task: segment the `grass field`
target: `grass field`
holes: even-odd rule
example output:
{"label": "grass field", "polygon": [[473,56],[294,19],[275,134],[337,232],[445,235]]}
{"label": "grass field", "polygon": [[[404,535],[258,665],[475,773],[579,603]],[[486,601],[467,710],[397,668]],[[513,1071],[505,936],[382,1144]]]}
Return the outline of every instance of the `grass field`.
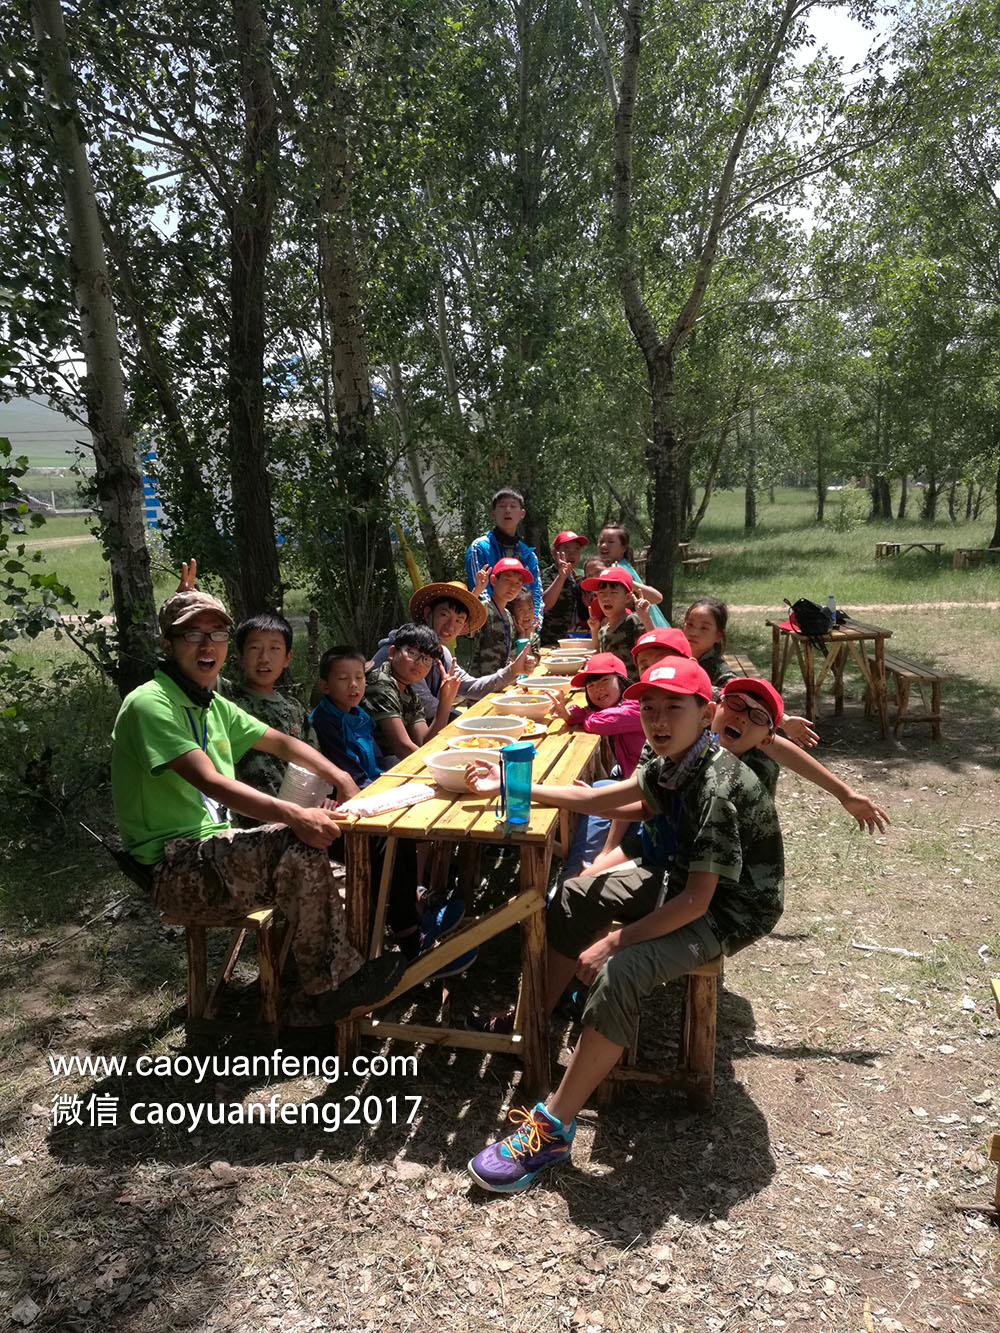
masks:
{"label": "grass field", "polygon": [[[742,534],[742,496],[721,494],[695,544],[713,553],[709,576],[679,585],[677,606],[708,590],[747,610],[733,613],[730,638],[767,672],[771,639],[763,621],[795,597],[898,608],[869,616],[893,630],[892,645],[945,671],[943,739],[933,742],[925,725],[887,742],[864,715],[857,669],[845,672],[846,711],[836,719],[824,694],[817,715],[820,762],[890,812],[885,835],[864,837],[832,798],[786,772],[777,786],[786,857],[785,914],[770,937],[728,960],[720,1001],[714,1113],[694,1115],[678,1097],[641,1088],[607,1108],[583,1111],[572,1159],[518,1198],[484,1197],[468,1184],[465,1161],[504,1129],[505,1111],[522,1100],[519,1062],[505,1055],[387,1042],[366,1054],[418,1055],[417,1072],[381,1080],[354,1071],[333,1082],[307,1076],[138,1074],[139,1056],[184,1056],[185,944],[75,826],[77,816],[108,829],[107,736],[118,700],[62,645],[38,644],[30,651],[71,669],[34,718],[54,745],[76,746],[56,777],[56,804],[20,777],[31,748],[0,754],[0,1088],[4,1205],[0,1213],[0,1268],[8,1293],[1,1308],[35,1330],[238,1333],[309,1328],[613,1333],[744,1333],[763,1328],[841,1333],[993,1333],[1000,1324],[1000,1284],[987,1135],[1000,1127],[999,1029],[988,982],[1000,970],[1000,749],[1000,618],[983,603],[1000,600],[1000,570],[957,574],[920,552],[875,564],[874,541],[900,529],[815,527],[808,496],[781,491],[751,539]],[[338,1104],[399,1094],[423,1098],[413,1124],[342,1124],[337,1134],[299,1124],[156,1124],[148,1108]],[[446,996],[452,1022],[514,994],[515,932],[496,938]],[[649,999],[639,1043],[643,1059],[663,1066],[675,1059],[677,993],[665,988]],[[440,983],[408,994],[388,1015],[435,1022],[445,1001]],[[992,526],[910,525],[905,531],[963,545],[983,544]],[[53,567],[99,586],[89,547],[52,547]],[[50,1055],[124,1056],[125,1069],[54,1074]],[[477,912],[508,897],[514,866],[500,856],[490,883],[475,886]],[[330,1052],[329,1032],[282,1032],[286,1053]],[[79,1098],[80,1121],[56,1126],[50,1116],[56,1097]],[[269,1044],[207,1043],[200,1054],[270,1054]],[[553,1057],[563,1060],[574,1032],[554,1028]],[[793,711],[803,695],[791,672],[785,695]],[[94,1124],[99,1105],[116,1119]]]}

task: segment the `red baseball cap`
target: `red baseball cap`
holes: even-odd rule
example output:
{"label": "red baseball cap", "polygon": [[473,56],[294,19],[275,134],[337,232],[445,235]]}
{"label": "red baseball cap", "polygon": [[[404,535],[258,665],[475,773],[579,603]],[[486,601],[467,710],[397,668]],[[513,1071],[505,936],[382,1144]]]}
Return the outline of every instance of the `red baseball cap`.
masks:
{"label": "red baseball cap", "polygon": [[669,653],[684,657],[691,657],[690,645],[684,633],[679,629],[668,627],[658,627],[644,633],[637,641],[632,651],[633,660],[637,660],[638,653],[646,649],[660,647],[665,649]]}
{"label": "red baseball cap", "polygon": [[597,677],[615,674],[627,679],[627,669],[624,662],[616,655],[609,652],[593,654],[583,669],[572,677],[571,682],[572,688],[581,688],[585,686],[588,677]]}
{"label": "red baseball cap", "polygon": [[701,697],[708,703],[712,698],[712,686],[706,671],[690,658],[679,657],[662,660],[643,673],[639,682],[629,687],[624,693],[623,699],[641,699],[648,691],[657,690],[682,695],[692,695]]}
{"label": "red baseball cap", "polygon": [[780,693],[768,680],[758,677],[753,678],[735,678],[729,681],[720,692],[720,703],[729,696],[737,694],[749,696],[759,700],[771,717],[772,721],[772,730],[779,725],[785,711]]}
{"label": "red baseball cap", "polygon": [[612,566],[605,570],[598,576],[584,579],[580,586],[586,591],[596,591],[601,583],[619,583],[625,587],[627,592],[633,592],[633,579],[629,572],[617,566]]}
{"label": "red baseball cap", "polygon": [[499,575],[508,572],[515,572],[520,574],[524,583],[529,584],[533,582],[533,576],[518,559],[503,557],[494,564],[491,571],[491,581]]}
{"label": "red baseball cap", "polygon": [[567,542],[577,542],[584,546],[589,544],[588,539],[570,530],[558,532],[552,544],[553,549]]}

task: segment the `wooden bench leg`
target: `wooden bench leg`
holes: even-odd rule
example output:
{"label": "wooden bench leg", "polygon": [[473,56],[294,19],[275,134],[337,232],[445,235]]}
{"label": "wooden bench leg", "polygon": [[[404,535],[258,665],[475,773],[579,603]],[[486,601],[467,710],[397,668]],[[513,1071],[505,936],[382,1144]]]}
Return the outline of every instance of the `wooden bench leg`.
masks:
{"label": "wooden bench leg", "polygon": [[688,1092],[689,1103],[696,1109],[710,1109],[713,1099],[717,1012],[717,977],[690,973],[686,978],[682,1024],[682,1041],[678,1064],[690,1074],[705,1076],[705,1080]]}
{"label": "wooden bench leg", "polygon": [[269,1035],[276,1036],[278,1032],[279,1020],[280,976],[281,967],[273,913],[259,925],[256,932],[259,975],[260,979],[260,1000],[259,1021],[261,1026]]}
{"label": "wooden bench leg", "polygon": [[[992,1162],[1000,1164],[1000,1133],[993,1133],[989,1135],[988,1144],[988,1160]],[[1000,1165],[998,1165],[998,1173],[994,1199],[994,1207],[1000,1211]]]}
{"label": "wooden bench leg", "polygon": [[893,673],[896,685],[897,703],[897,712],[894,730],[894,736],[896,740],[900,739],[907,716],[910,690],[910,682],[899,673]]}
{"label": "wooden bench leg", "polygon": [[934,681],[932,684],[932,701],[931,705],[932,715],[932,739],[940,740],[941,735],[940,723],[941,711],[941,681]]}

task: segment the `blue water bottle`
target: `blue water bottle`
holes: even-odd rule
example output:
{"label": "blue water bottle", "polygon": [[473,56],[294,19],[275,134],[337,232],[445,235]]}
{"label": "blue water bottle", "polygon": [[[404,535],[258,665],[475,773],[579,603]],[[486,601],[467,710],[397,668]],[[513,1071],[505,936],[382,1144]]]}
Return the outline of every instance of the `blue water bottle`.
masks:
{"label": "blue water bottle", "polygon": [[501,748],[501,781],[499,814],[510,825],[520,825],[528,823],[530,818],[530,794],[532,763],[536,752],[531,742],[517,742]]}

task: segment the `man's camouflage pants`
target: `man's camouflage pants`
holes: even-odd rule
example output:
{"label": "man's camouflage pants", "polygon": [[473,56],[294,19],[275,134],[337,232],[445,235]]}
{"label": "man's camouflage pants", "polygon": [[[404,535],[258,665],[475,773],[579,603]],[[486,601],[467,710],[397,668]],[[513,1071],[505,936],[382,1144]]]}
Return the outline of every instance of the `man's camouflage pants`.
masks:
{"label": "man's camouflage pants", "polygon": [[277,905],[293,930],[292,947],[304,992],[315,995],[336,987],[361,966],[362,958],[347,941],[344,909],[326,851],[308,847],[283,825],[271,824],[249,829],[231,829],[206,838],[180,838],[166,842],[164,856],[154,869],[153,894],[155,906],[162,913],[190,919],[194,923],[211,920],[221,914],[243,915],[263,907]]}

